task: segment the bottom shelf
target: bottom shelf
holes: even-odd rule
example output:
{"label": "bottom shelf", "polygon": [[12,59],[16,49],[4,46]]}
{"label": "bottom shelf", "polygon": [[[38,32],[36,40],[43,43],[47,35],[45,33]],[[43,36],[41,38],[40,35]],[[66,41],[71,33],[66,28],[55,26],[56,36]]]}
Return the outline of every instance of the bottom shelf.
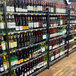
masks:
{"label": "bottom shelf", "polygon": [[[63,55],[50,63],[49,66],[53,65],[54,64],[60,60],[67,56],[67,54],[65,54]],[[30,75],[31,76],[35,76],[46,69],[47,69],[47,66],[42,67],[40,70],[39,70]],[[76,48],[75,48],[71,51],[69,51],[69,55],[70,54],[76,51]]]}
{"label": "bottom shelf", "polygon": [[[47,65],[43,67],[38,70],[30,75],[28,76],[35,76],[46,69],[47,69]],[[55,60],[51,62],[50,62],[49,66],[53,65],[54,64],[60,60],[67,56],[67,53],[61,56]],[[72,49],[70,52],[69,50],[69,54],[70,54],[76,51],[76,48]],[[6,71],[2,73],[0,73],[0,76],[2,76],[10,71]]]}

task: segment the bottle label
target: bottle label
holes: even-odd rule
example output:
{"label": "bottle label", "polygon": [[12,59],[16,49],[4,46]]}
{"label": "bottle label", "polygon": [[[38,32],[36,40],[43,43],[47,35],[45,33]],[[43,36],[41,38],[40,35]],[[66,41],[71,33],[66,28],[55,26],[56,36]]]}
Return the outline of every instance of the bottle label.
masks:
{"label": "bottle label", "polygon": [[3,66],[1,66],[0,69],[1,72],[5,71],[4,70]]}
{"label": "bottle label", "polygon": [[46,39],[46,35],[43,35],[43,39]]}
{"label": "bottle label", "polygon": [[7,64],[5,64],[4,67],[5,70],[7,70]]}
{"label": "bottle label", "polygon": [[10,7],[11,10],[9,11],[14,12],[14,7]]}
{"label": "bottle label", "polygon": [[7,6],[6,8],[7,12],[10,12],[11,11],[10,6]]}
{"label": "bottle label", "polygon": [[31,10],[31,6],[27,6],[28,11],[30,11]]}
{"label": "bottle label", "polygon": [[45,51],[45,47],[43,47],[42,50],[43,53]]}
{"label": "bottle label", "polygon": [[27,76],[27,73],[25,73],[25,76]]}
{"label": "bottle label", "polygon": [[52,6],[50,9],[51,12],[54,12],[54,8]]}
{"label": "bottle label", "polygon": [[4,29],[4,23],[0,23],[0,29]]}
{"label": "bottle label", "polygon": [[54,56],[52,56],[51,59],[52,62],[54,60]]}
{"label": "bottle label", "polygon": [[49,50],[53,49],[52,48],[52,46],[49,46]]}
{"label": "bottle label", "polygon": [[0,44],[2,45],[2,50],[6,50],[6,43],[4,41]]}

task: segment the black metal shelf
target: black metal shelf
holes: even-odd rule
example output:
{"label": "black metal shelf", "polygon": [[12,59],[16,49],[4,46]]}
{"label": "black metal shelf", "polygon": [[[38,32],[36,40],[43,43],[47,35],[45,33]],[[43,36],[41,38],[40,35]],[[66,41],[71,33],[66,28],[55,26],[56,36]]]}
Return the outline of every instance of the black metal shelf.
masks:
{"label": "black metal shelf", "polygon": [[27,49],[31,47],[36,46],[43,43],[46,43],[48,41],[42,41],[44,42],[35,43],[37,44],[32,44],[28,46],[24,47],[14,50],[10,51],[10,54],[15,52],[20,51],[24,49]]}
{"label": "black metal shelf", "polygon": [[73,33],[69,34],[70,35],[76,34],[76,32],[71,32]]}
{"label": "black metal shelf", "polygon": [[6,55],[8,53],[6,52],[1,54],[0,55],[1,56]]}
{"label": "black metal shelf", "polygon": [[47,65],[45,65],[45,66],[41,68],[35,72],[30,75],[31,76],[35,76],[46,69],[47,69]]}
{"label": "black metal shelf", "polygon": [[65,54],[61,56],[50,63],[50,66],[54,64],[65,57],[66,56],[68,55],[66,54]]}
{"label": "black metal shelf", "polygon": [[1,76],[9,72],[9,70],[5,71],[1,73],[0,72],[0,76]]}
{"label": "black metal shelf", "polygon": [[[8,35],[10,35],[17,34],[30,32],[42,30],[46,30],[46,28],[39,28],[37,29],[31,29],[27,30],[23,31],[25,30],[21,31],[13,32],[9,32]],[[0,36],[3,36],[7,34],[4,33],[2,34],[0,34]]]}
{"label": "black metal shelf", "polygon": [[13,70],[26,64],[28,64],[28,63],[33,61],[47,54],[47,52],[46,52],[44,53],[43,53],[40,55],[34,58],[30,59],[30,60],[23,63],[19,65],[12,68],[11,70]]}
{"label": "black metal shelf", "polygon": [[54,49],[49,50],[50,52],[54,52],[56,50],[61,48],[65,46],[67,46],[67,44],[63,44],[65,45],[62,45]]}
{"label": "black metal shelf", "polygon": [[65,26],[59,26],[53,27],[49,27],[49,29],[56,28],[61,28],[66,26],[68,25],[64,24],[66,25],[62,24],[63,25]]}
{"label": "black metal shelf", "polygon": [[40,16],[44,16],[48,14],[44,13],[22,13],[12,12],[14,13],[10,12],[5,13],[8,15],[23,15],[27,16],[28,15],[35,16],[39,15]]}
{"label": "black metal shelf", "polygon": [[[27,15],[25,16],[29,15],[33,16],[34,15],[35,16],[40,15],[38,16],[43,16],[47,15],[45,11],[45,13],[22,13],[12,12],[8,12],[5,14],[10,15]],[[61,14],[57,14],[53,13],[55,14],[48,14],[51,16],[67,16],[69,14],[63,14],[59,13]]]}
{"label": "black metal shelf", "polygon": [[65,35],[56,37],[54,38],[50,38],[49,41],[55,40],[63,37],[64,39],[67,35],[66,34]]}
{"label": "black metal shelf", "polygon": [[[4,10],[3,14],[1,11],[0,14],[1,15],[5,14],[4,15],[5,25],[6,33],[1,33],[0,36],[2,36],[6,35],[7,37],[7,49],[8,47],[7,51],[8,49],[7,53],[4,53],[0,54],[0,56],[8,54],[9,68],[8,70],[2,73],[0,73],[0,75],[2,75],[8,72],[9,72],[10,76],[11,76],[11,70],[13,70],[19,67],[21,67],[21,66],[26,64],[44,55],[47,55],[47,65],[41,68],[37,71],[31,74],[30,76],[34,76],[47,68],[49,69],[49,65],[51,65],[60,60],[66,56],[70,54],[69,49],[67,49],[67,54],[62,55],[62,56],[55,60],[49,64],[49,53],[52,52],[53,52],[58,49],[68,45],[70,44],[68,39],[67,43],[68,42],[69,43],[60,46],[54,49],[51,49],[49,52],[49,41],[52,40],[58,39],[63,37],[64,38],[70,35],[69,32],[68,28],[69,30],[70,28],[69,29],[70,25],[69,27],[70,23],[70,16],[73,17],[71,16],[76,16],[75,14],[70,14],[70,10],[68,9],[67,8],[68,14],[64,13],[66,14],[56,13],[58,14],[54,13],[54,14],[49,12],[49,8],[47,12],[43,13],[22,13],[10,12],[6,12],[6,3],[5,1],[3,5],[4,9]],[[42,16],[40,17],[45,16],[47,20],[47,27],[45,28],[31,29],[22,31],[12,32],[8,32],[7,23],[7,15],[17,15],[32,16]],[[30,32],[37,31],[39,30],[47,30],[47,40],[34,44],[32,44],[28,46],[24,47],[14,50],[10,50],[9,45],[9,41],[8,36],[11,35],[17,34]],[[42,44],[44,44],[45,42],[48,46],[48,50],[40,55],[36,56],[36,57],[29,60],[25,62],[24,62],[21,64],[14,67],[11,66],[10,56],[11,54],[12,53],[23,50],[23,49],[27,49],[32,47],[35,46]],[[66,31],[67,29],[67,33],[66,34],[51,38],[50,37],[49,28],[60,28],[64,26],[53,27],[49,27],[50,24],[49,19],[50,21],[50,17],[59,17],[60,19],[60,16],[64,16],[68,17],[66,18],[67,19],[63,18],[68,21],[65,22],[68,23],[64,25],[67,26]],[[76,32],[72,33],[72,34],[76,34],[74,33]]]}

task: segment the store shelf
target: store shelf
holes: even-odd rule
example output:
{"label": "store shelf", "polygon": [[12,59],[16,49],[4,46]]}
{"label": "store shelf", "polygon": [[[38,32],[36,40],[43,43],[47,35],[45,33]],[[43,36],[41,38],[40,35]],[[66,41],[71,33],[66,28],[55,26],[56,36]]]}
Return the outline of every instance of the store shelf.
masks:
{"label": "store shelf", "polygon": [[64,36],[60,36],[49,39],[49,41],[55,40],[63,37],[63,38],[67,36],[68,35],[62,35]]}
{"label": "store shelf", "polygon": [[24,49],[30,48],[31,47],[36,46],[43,43],[46,43],[48,41],[45,41],[41,42],[34,44],[24,47],[14,50],[10,51],[10,53],[12,53],[23,50]]}
{"label": "store shelf", "polygon": [[61,48],[65,46],[67,46],[67,44],[63,44],[65,45],[62,45],[54,49],[49,50],[50,52],[54,52],[56,50]]}
{"label": "store shelf", "polygon": [[2,11],[1,13],[0,11],[0,15],[3,15]]}
{"label": "store shelf", "polygon": [[44,16],[48,14],[44,13],[14,13],[16,12],[10,13],[10,12],[5,14],[10,15],[25,15],[25,16],[29,15],[34,16],[32,15],[36,16],[39,15],[40,16]]}
{"label": "store shelf", "polygon": [[9,72],[8,70],[6,71],[5,71],[1,73],[0,72],[0,76],[1,76]]}
{"label": "store shelf", "polygon": [[68,55],[66,54],[65,54],[61,56],[55,60],[51,62],[50,61],[50,66],[54,64],[65,57],[66,56]]}
{"label": "store shelf", "polygon": [[59,26],[53,27],[49,27],[49,29],[56,28],[62,28],[66,26],[67,25],[61,24],[65,26]]}
{"label": "store shelf", "polygon": [[6,55],[7,53],[8,52],[0,54],[0,56]]}
{"label": "store shelf", "polygon": [[40,55],[34,58],[30,59],[30,60],[23,63],[19,65],[12,68],[11,70],[13,70],[26,64],[28,64],[28,63],[33,61],[45,55],[47,55],[47,52],[43,53]]}
{"label": "store shelf", "polygon": [[59,13],[61,14],[48,14],[51,16],[67,16],[69,14],[63,14]]}
{"label": "store shelf", "polygon": [[[31,29],[27,30],[23,31],[25,30],[21,31],[13,32],[9,32],[8,35],[10,35],[17,34],[30,32],[42,30],[46,30],[46,28],[39,28],[37,29]],[[0,34],[0,36],[3,36],[7,34],[4,33],[2,34]]]}
{"label": "store shelf", "polygon": [[76,32],[73,32],[68,35],[71,35],[76,34]]}
{"label": "store shelf", "polygon": [[41,68],[37,71],[31,74],[30,76],[35,76],[46,69],[47,69],[47,65]]}
{"label": "store shelf", "polygon": [[69,50],[69,54],[70,54],[76,51],[76,48],[72,49],[70,52]]}

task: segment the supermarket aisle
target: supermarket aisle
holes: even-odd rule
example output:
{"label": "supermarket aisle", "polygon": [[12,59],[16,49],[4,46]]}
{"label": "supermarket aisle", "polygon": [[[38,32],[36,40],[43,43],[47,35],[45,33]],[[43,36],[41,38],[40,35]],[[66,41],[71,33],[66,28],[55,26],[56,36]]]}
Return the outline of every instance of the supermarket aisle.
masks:
{"label": "supermarket aisle", "polygon": [[46,70],[42,72],[38,75],[36,76],[76,76],[76,52],[72,53],[69,57],[66,57],[60,61],[55,64],[51,66],[49,70]]}

